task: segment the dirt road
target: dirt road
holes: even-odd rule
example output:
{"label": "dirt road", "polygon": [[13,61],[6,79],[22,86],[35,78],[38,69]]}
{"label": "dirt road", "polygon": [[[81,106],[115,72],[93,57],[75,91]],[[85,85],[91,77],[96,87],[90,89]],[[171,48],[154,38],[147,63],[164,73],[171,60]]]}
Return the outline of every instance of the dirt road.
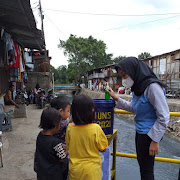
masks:
{"label": "dirt road", "polygon": [[40,130],[38,127],[40,121],[40,117],[42,110],[38,109],[36,105],[29,105],[27,108],[28,118],[18,118],[12,119],[12,121],[13,131],[3,131],[3,157],[4,167],[0,169],[0,180],[34,180],[36,179],[36,175],[34,171],[33,170],[33,163],[35,147],[36,138]]}
{"label": "dirt road", "polygon": [[31,180],[36,179],[36,175],[34,171],[33,170],[33,162],[35,147],[36,137],[40,130],[38,127],[42,110],[38,109],[36,105],[29,105],[27,108],[28,118],[18,118],[12,119],[12,121],[13,131],[3,131],[3,159],[4,167],[0,169],[0,179],[3,180]]}

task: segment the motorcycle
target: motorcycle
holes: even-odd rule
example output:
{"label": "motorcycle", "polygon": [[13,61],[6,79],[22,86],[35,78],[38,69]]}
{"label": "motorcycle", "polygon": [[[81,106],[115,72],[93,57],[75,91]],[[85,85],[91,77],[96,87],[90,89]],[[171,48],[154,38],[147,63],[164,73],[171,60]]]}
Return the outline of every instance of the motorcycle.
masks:
{"label": "motorcycle", "polygon": [[50,105],[54,97],[53,93],[53,89],[50,89],[48,90],[47,101]]}
{"label": "motorcycle", "polygon": [[44,107],[47,102],[45,94],[46,94],[44,89],[40,88],[38,91],[38,102],[37,103],[41,109],[44,108]]}
{"label": "motorcycle", "polygon": [[28,96],[26,90],[17,90],[16,93],[15,102],[18,104],[26,104],[28,106],[29,105],[29,101]]}

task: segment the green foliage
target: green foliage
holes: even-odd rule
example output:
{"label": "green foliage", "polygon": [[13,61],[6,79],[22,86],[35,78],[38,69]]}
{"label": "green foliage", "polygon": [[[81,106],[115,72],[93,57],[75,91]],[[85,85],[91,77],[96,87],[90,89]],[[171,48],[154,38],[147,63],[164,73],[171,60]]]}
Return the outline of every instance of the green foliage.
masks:
{"label": "green foliage", "polygon": [[67,84],[67,74],[66,70],[67,72],[67,67],[64,65],[62,65],[57,68],[58,74],[58,80],[60,84]]}
{"label": "green foliage", "polygon": [[55,81],[58,80],[58,73],[57,69],[55,69],[51,64],[50,69],[53,74],[54,72],[54,79]]}
{"label": "green foliage", "polygon": [[69,83],[73,83],[74,82],[75,72],[75,65],[73,63],[69,63],[68,66],[67,71],[66,71],[68,75],[68,81]]}
{"label": "green foliage", "polygon": [[150,53],[146,52],[144,52],[138,55],[138,59],[141,60],[151,57]]}
{"label": "green foliage", "polygon": [[68,82],[67,71],[67,67],[63,65],[58,67],[56,70],[51,64],[51,68],[50,66],[51,70],[51,72],[55,73],[54,74],[54,78],[55,84],[59,84],[57,83],[63,84],[67,84]]}
{"label": "green foliage", "polygon": [[[72,70],[71,74],[73,74],[74,73],[75,83],[80,83],[81,76],[87,72],[90,69],[96,68],[112,63],[111,58],[112,58],[112,54],[106,54],[106,45],[103,41],[99,40],[99,41],[90,36],[87,38],[77,37],[74,35],[70,35],[69,39],[65,41],[60,40],[60,45],[59,43],[58,47],[64,49],[64,55],[68,57],[68,61],[70,65],[70,70],[73,65],[74,71],[74,72]],[[68,72],[70,71],[69,69]]]}
{"label": "green foliage", "polygon": [[117,64],[118,63],[125,58],[127,57],[125,56],[119,56],[117,57],[112,60],[113,62],[113,63]]}

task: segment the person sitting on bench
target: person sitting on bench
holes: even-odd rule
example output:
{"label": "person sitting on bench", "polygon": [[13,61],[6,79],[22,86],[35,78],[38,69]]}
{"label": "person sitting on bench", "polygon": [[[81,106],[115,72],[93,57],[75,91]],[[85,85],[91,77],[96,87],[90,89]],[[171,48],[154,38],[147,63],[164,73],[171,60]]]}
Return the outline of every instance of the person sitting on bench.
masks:
{"label": "person sitting on bench", "polygon": [[6,91],[6,94],[4,98],[5,102],[5,105],[15,105],[18,109],[19,107],[19,105],[14,102],[12,98],[12,96],[14,89],[14,85],[11,84],[9,87],[9,90]]}

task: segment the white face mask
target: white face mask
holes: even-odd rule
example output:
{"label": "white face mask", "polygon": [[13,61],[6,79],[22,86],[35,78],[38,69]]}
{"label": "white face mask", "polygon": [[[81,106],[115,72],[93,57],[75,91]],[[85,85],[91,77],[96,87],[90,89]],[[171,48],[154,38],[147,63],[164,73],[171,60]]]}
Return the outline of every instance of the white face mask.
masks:
{"label": "white face mask", "polygon": [[134,82],[130,77],[130,75],[128,78],[124,79],[122,79],[122,85],[125,87],[131,88],[133,86]]}

